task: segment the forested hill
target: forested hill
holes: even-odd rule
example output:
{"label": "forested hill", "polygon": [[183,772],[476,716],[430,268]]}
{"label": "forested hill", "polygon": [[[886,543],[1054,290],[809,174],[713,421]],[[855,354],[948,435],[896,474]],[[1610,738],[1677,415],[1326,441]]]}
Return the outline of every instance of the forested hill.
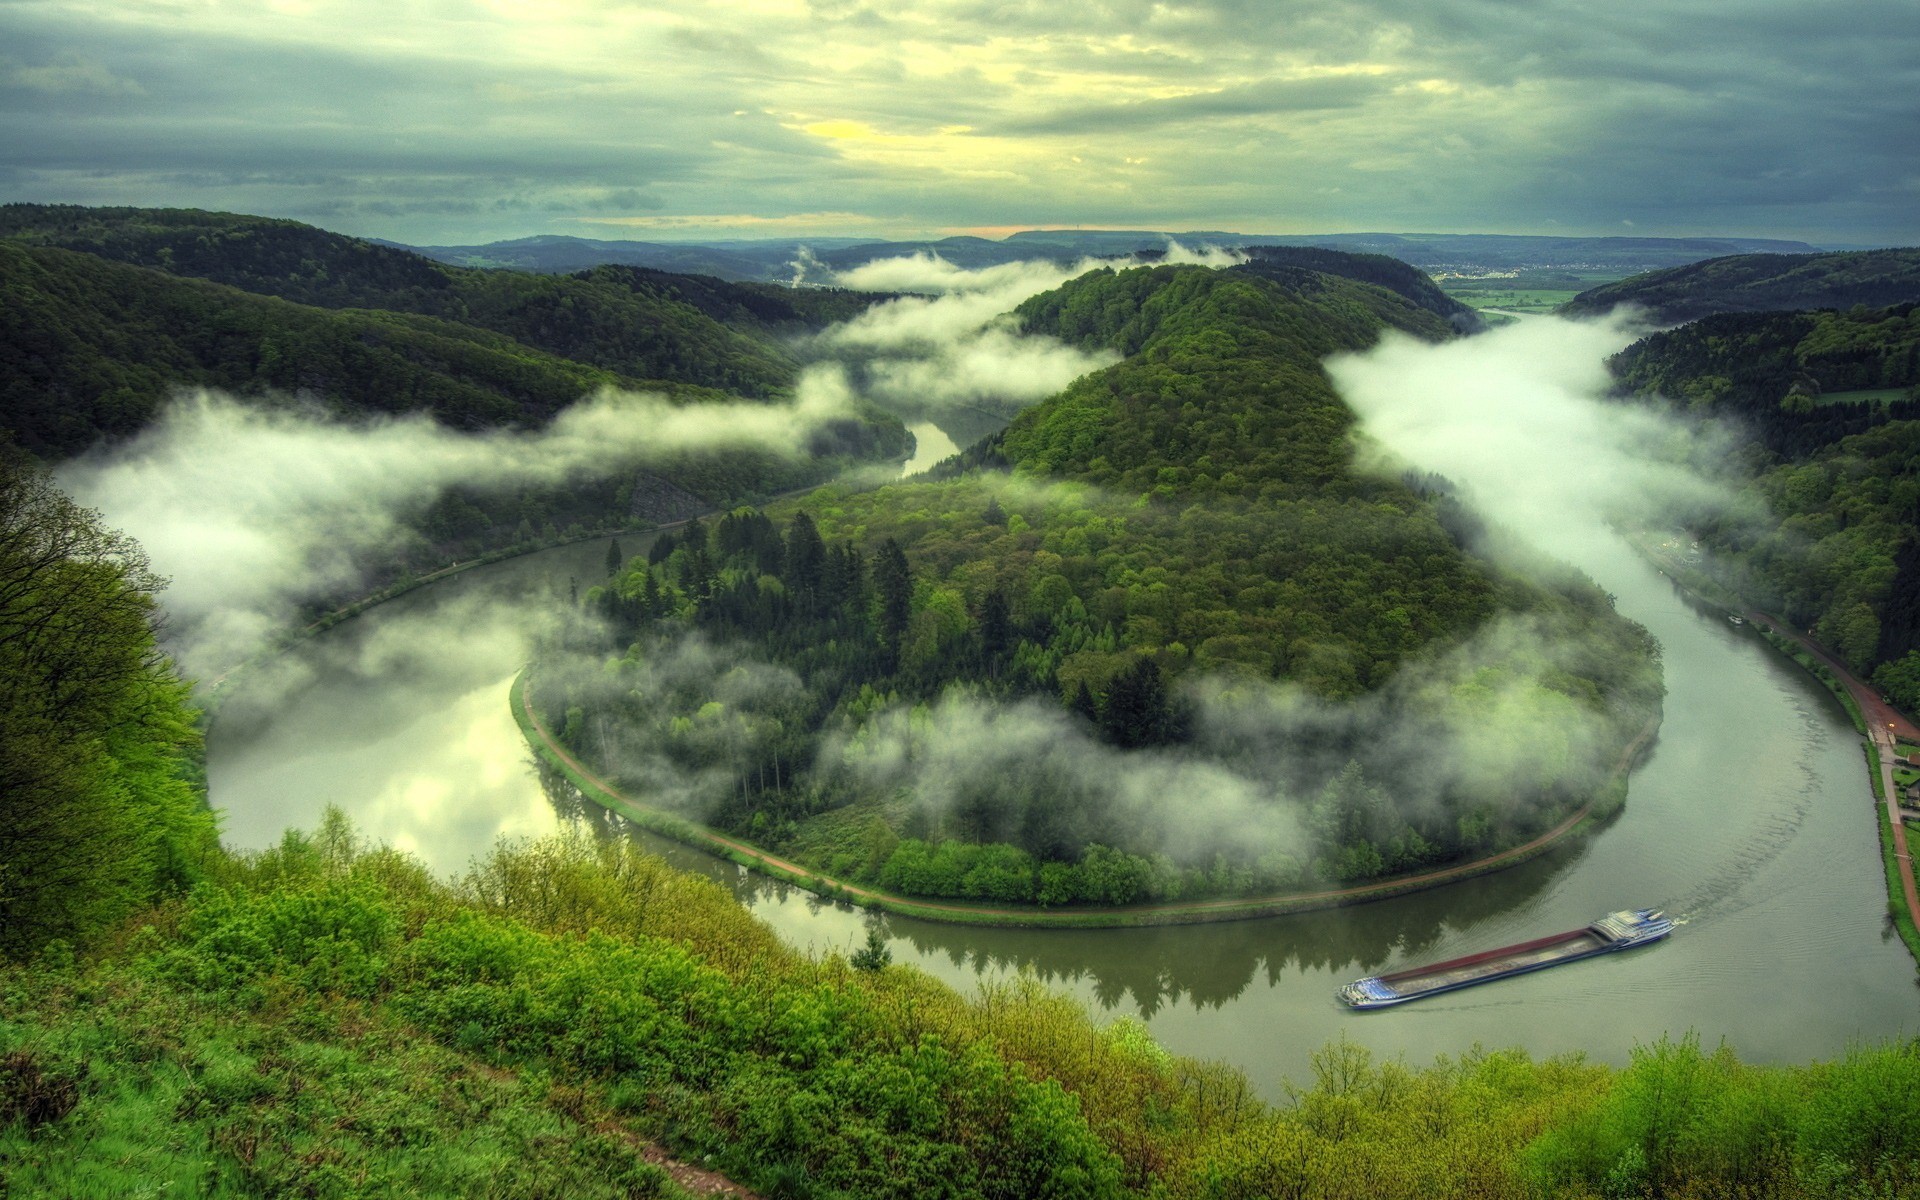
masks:
{"label": "forested hill", "polygon": [[796,291],[769,284],[737,283],[626,266],[599,267],[568,276],[454,267],[408,252],[285,220],[192,210],[16,205],[0,206],[0,238],[29,245],[58,247],[318,307],[377,309],[441,318],[504,335],[532,347],[631,377],[691,383],[757,396],[789,386],[797,368],[777,335],[825,325],[852,315],[885,296],[827,290]]}
{"label": "forested hill", "polygon": [[1301,269],[1339,276],[1385,288],[1444,318],[1459,332],[1476,332],[1484,326],[1476,311],[1444,292],[1425,271],[1383,254],[1353,253],[1314,247],[1253,246],[1245,248],[1250,260],[1235,269],[1284,281],[1290,274]]}
{"label": "forested hill", "polygon": [[682,394],[702,394],[704,389],[644,381],[545,353],[469,325],[407,314],[315,308],[63,250],[0,242],[0,286],[9,300],[0,310],[0,418],[24,449],[55,459],[82,451],[99,439],[129,436],[145,427],[177,387],[204,386],[241,394],[305,392],[354,415],[424,411],[451,427],[534,426],[601,386],[652,387]]}
{"label": "forested hill", "polygon": [[1608,367],[1628,394],[1663,397],[1697,413],[1740,416],[1750,434],[1775,455],[1798,460],[1841,438],[1886,421],[1920,418],[1920,307],[1911,302],[1883,309],[1718,314],[1644,338],[1612,358]]}
{"label": "forested hill", "polygon": [[1794,255],[1770,254],[1735,255],[1637,275],[1582,292],[1559,310],[1569,316],[1595,316],[1629,305],[1643,309],[1656,324],[1672,325],[1717,313],[1850,307],[1856,305],[1880,307],[1920,300],[1920,248]]}
{"label": "forested hill", "polygon": [[1622,393],[1681,408],[1749,449],[1735,459],[1753,464],[1744,486],[1750,502],[1735,514],[1701,519],[1693,531],[1712,553],[1709,562],[1734,592],[1815,634],[1907,708],[1920,707],[1920,305],[1905,303],[1888,308],[1717,315],[1647,337],[1609,361]]}
{"label": "forested hill", "polygon": [[[663,394],[671,399],[750,403],[785,399],[798,373],[782,333],[860,310],[876,297],[751,286],[615,266],[567,278],[462,270],[290,222],[171,210],[61,209],[5,206],[0,263],[0,438],[51,461],[142,431],[179,389],[210,388],[269,405],[293,399],[349,419],[419,413],[453,429],[538,428],[563,409],[607,386]],[[821,427],[803,459],[767,450],[636,456],[601,476],[523,490],[477,480],[420,517],[420,539],[367,566],[373,583],[484,552],[560,538],[567,528],[595,529],[666,520],[819,482],[857,460],[904,458],[908,437],[896,418],[863,410]]]}
{"label": "forested hill", "polygon": [[[1549,592],[1505,575],[1468,551],[1475,526],[1436,482],[1422,490],[1355,470],[1353,417],[1319,364],[1327,353],[1364,348],[1393,327],[1432,340],[1452,336],[1444,319],[1383,288],[1297,268],[1252,271],[1162,267],[1095,271],[1020,306],[1027,329],[1127,355],[1026,412],[942,477],[861,491],[833,485],[764,514],[744,511],[664,539],[583,600],[612,623],[611,662],[579,673],[541,672],[533,696],[557,730],[609,778],[832,874],[911,894],[1045,904],[1124,903],[1364,880],[1472,855],[1540,833],[1590,796],[1617,753],[1658,708],[1659,678],[1650,641],[1583,580]],[[1540,630],[1553,649],[1492,651],[1467,695],[1555,717],[1516,739],[1548,756],[1491,787],[1449,779],[1440,753],[1449,684],[1389,704],[1394,732],[1426,746],[1421,770],[1347,714],[1316,734],[1226,735],[1227,709],[1206,718],[1206,689],[1284,681],[1336,708],[1387,688],[1400,670],[1469,641],[1498,619]],[[1144,799],[1115,779],[1133,769],[1238,781],[1259,798],[1229,832],[1167,794]],[[916,754],[948,763],[917,777]],[[977,719],[1000,732],[957,733]]]}
{"label": "forested hill", "polygon": [[1130,361],[1079,380],[1060,396],[1023,414],[997,439],[1008,460],[1027,470],[1076,478],[1095,485],[1168,499],[1193,493],[1275,498],[1374,486],[1353,476],[1346,437],[1353,415],[1332,391],[1319,364],[1326,354],[1368,346],[1387,327],[1438,340],[1451,332],[1439,316],[1388,290],[1297,267],[1267,267],[1256,273],[1185,268],[1094,273],[1024,303],[1016,312],[1024,327],[1080,346],[1116,350]]}

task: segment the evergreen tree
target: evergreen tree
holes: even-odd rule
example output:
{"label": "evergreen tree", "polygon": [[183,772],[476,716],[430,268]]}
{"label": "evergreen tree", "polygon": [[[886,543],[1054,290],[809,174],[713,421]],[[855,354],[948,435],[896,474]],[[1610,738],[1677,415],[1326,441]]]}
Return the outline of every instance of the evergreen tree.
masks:
{"label": "evergreen tree", "polygon": [[609,577],[618,575],[625,564],[626,559],[623,553],[618,539],[610,539],[605,559],[606,571]]}
{"label": "evergreen tree", "polygon": [[976,619],[984,664],[990,670],[996,669],[1010,651],[1013,644],[1013,629],[1011,605],[1005,593],[996,587],[988,592],[983,599]]}
{"label": "evergreen tree", "polygon": [[796,514],[787,531],[781,575],[790,595],[804,615],[815,611],[822,591],[826,554],[826,548],[811,517],[803,511]]}
{"label": "evergreen tree", "polygon": [[1160,668],[1151,658],[1141,657],[1112,681],[1101,711],[1101,728],[1106,740],[1125,749],[1165,743],[1172,740],[1173,722],[1166,686]]}
{"label": "evergreen tree", "polygon": [[879,550],[874,567],[874,578],[878,607],[877,632],[891,671],[897,664],[901,645],[910,623],[913,583],[910,569],[903,550],[897,540],[888,537]]}

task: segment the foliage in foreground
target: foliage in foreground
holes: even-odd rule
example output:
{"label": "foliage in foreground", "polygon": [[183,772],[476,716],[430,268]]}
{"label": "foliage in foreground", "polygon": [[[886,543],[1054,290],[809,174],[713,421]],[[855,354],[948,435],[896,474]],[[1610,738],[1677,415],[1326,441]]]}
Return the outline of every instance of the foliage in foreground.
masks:
{"label": "foliage in foreground", "polygon": [[655,1141],[772,1196],[1164,1196],[1169,1197],[1898,1196],[1920,1187],[1920,1047],[1864,1048],[1811,1068],[1755,1067],[1686,1039],[1638,1047],[1628,1068],[1479,1051],[1417,1069],[1339,1042],[1314,1056],[1314,1076],[1277,1107],[1262,1103],[1238,1071],[1169,1056],[1131,1019],[1098,1026],[1080,1006],[1029,981],[987,986],[967,999],[914,969],[793,953],[714,884],[677,872],[626,844],[569,837],[499,848],[457,883],[437,882],[405,855],[361,848],[338,818],[265,854],[229,858],[189,898],[146,914],[77,966],[56,956],[0,972],[0,1180],[19,1194],[128,1195],[158,1188],[199,1195],[672,1195],[640,1150]]}

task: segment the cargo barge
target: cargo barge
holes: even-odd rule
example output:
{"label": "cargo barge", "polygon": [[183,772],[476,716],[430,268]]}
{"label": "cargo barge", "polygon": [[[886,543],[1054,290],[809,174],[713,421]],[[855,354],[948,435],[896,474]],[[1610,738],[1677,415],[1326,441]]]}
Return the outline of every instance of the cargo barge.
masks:
{"label": "cargo barge", "polygon": [[1341,1001],[1356,1009],[1379,1008],[1658,941],[1671,933],[1674,923],[1658,910],[1630,910],[1612,913],[1583,928],[1456,959],[1358,980],[1342,987],[1338,994]]}

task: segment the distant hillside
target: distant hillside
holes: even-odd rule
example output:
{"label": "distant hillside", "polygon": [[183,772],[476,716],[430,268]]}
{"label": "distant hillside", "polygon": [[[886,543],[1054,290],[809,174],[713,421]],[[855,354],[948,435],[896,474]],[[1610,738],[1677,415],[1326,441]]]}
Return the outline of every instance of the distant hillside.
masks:
{"label": "distant hillside", "polygon": [[1904,706],[1920,707],[1920,305],[1910,302],[1888,308],[1719,314],[1644,338],[1608,362],[1622,392],[1683,410],[1746,450],[1729,457],[1715,440],[1713,470],[1729,461],[1752,463],[1741,506],[1697,519],[1692,531],[1712,553],[1708,565],[1733,592],[1815,634]]}
{"label": "distant hillside", "polygon": [[760,259],[708,246],[580,238],[560,235],[542,235],[483,244],[405,246],[398,243],[380,242],[451,265],[487,269],[502,268],[539,273],[571,273],[602,265],[629,265],[685,273],[703,274],[734,281],[764,279],[768,264]]}
{"label": "distant hillside", "polygon": [[404,251],[288,221],[190,210],[100,209],[66,206],[0,205],[0,239],[68,249],[324,308],[373,308],[443,318],[498,333],[531,346],[628,376],[678,381],[753,395],[774,393],[790,385],[797,367],[780,342],[781,335],[839,320],[880,297],[848,293],[797,291],[625,267],[603,268],[568,276],[454,268]]}
{"label": "distant hillside", "polygon": [[1714,257],[1754,253],[1811,254],[1819,248],[1799,241],[1733,237],[1667,238],[1457,234],[1362,233],[1278,235],[1224,231],[1038,229],[1016,232],[999,241],[970,235],[908,241],[850,238],[807,238],[784,240],[720,239],[671,243],[590,239],[549,234],[477,245],[400,247],[452,265],[548,272],[574,271],[609,263],[712,275],[731,280],[788,281],[803,250],[833,270],[846,270],[876,260],[929,252],[971,269],[1037,258],[1067,263],[1085,257],[1113,257],[1164,250],[1171,239],[1186,245],[1232,247],[1279,246],[1386,255],[1426,270],[1464,273],[1580,270],[1618,275],[1670,267]]}
{"label": "distant hillside", "polygon": [[247,395],[268,389],[317,396],[350,413],[425,411],[452,427],[534,426],[601,385],[687,390],[683,385],[644,381],[555,356],[471,326],[409,314],[315,308],[63,250],[0,241],[0,284],[9,300],[0,310],[0,418],[25,449],[55,459],[79,452],[100,438],[130,435],[145,426],[176,387],[205,386]]}
{"label": "distant hillside", "polygon": [[1596,316],[1628,304],[1643,309],[1657,324],[1678,324],[1716,313],[1851,307],[1858,304],[1874,308],[1920,300],[1920,248],[1906,248],[1802,255],[1750,254],[1719,258],[1639,275],[1592,289],[1570,300],[1560,311],[1569,316]]}
{"label": "distant hillside", "polygon": [[1444,319],[1458,332],[1473,332],[1483,327],[1478,312],[1445,293],[1428,274],[1398,259],[1378,254],[1363,254],[1308,247],[1249,247],[1250,262],[1233,269],[1285,282],[1291,273],[1303,270],[1332,274],[1385,288]]}

